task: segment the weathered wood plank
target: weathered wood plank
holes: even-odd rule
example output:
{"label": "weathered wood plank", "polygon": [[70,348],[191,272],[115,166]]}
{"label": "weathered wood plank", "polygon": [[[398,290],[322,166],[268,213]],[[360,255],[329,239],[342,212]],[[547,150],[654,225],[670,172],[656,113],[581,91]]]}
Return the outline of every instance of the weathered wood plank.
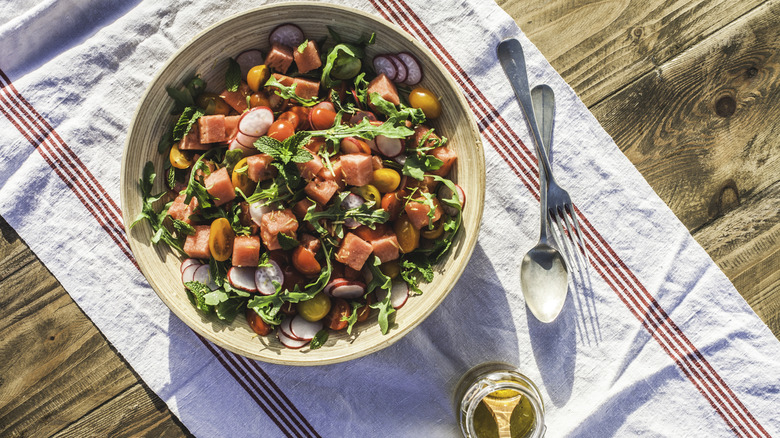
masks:
{"label": "weathered wood plank", "polygon": [[707,38],[716,31],[762,3],[762,0],[717,0],[692,2],[685,0],[608,0],[595,2],[586,0],[555,0],[543,2],[528,0],[497,0],[498,4],[507,11],[545,56],[588,106],[600,101],[652,69]]}
{"label": "weathered wood plank", "polygon": [[176,437],[192,436],[179,426],[179,422],[170,412],[162,401],[141,385],[137,384],[53,436],[57,438],[95,436],[115,437],[122,436]]}
{"label": "weathered wood plank", "polygon": [[[13,254],[28,262],[8,269],[4,268],[13,264],[7,260],[3,261],[4,275],[0,280],[0,323],[0,436],[49,436],[76,421],[140,382],[137,377],[64,290],[4,220],[0,219],[0,249],[4,255]],[[140,424],[169,423],[166,427],[179,428],[170,418],[170,414],[166,409],[153,418],[144,410],[134,421]],[[162,402],[153,395],[146,395],[159,406]]]}
{"label": "weathered wood plank", "polygon": [[767,189],[747,199],[743,204],[695,232],[693,236],[708,252],[713,259],[730,279],[756,313],[780,340],[780,181]]}

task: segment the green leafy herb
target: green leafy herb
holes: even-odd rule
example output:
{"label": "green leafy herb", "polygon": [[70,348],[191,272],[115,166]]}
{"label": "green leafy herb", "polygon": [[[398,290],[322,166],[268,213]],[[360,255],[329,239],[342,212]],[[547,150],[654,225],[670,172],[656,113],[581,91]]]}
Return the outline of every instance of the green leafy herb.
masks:
{"label": "green leafy herb", "polygon": [[329,51],[322,70],[321,79],[321,84],[327,88],[332,88],[340,82],[339,79],[344,79],[353,77],[359,73],[362,63],[361,59],[363,58],[364,52],[362,48],[349,44],[339,43]]}
{"label": "green leafy herb", "polygon": [[231,175],[233,171],[235,166],[243,157],[243,152],[238,149],[233,150],[227,150],[223,159],[219,167],[224,167],[227,169],[228,175]]}
{"label": "green leafy herb", "polygon": [[412,253],[405,256],[401,263],[401,270],[400,274],[402,278],[409,286],[414,293],[421,294],[422,292],[419,288],[420,279],[429,282],[433,280],[434,274],[430,259],[422,253]]}
{"label": "green leafy herb", "polygon": [[350,218],[372,229],[376,229],[376,224],[386,223],[389,218],[389,213],[382,209],[373,209],[374,202],[366,202],[355,208],[349,209],[345,209],[341,206],[345,198],[351,194],[348,192],[343,192],[338,195],[337,200],[328,209],[321,211],[316,211],[317,204],[312,204],[307,211],[304,220],[310,223],[319,234],[328,234],[328,230],[319,221],[323,219],[331,221],[335,228],[335,233],[339,238],[343,237],[343,224],[346,219]]}
{"label": "green leafy herb", "polygon": [[370,307],[379,310],[378,321],[382,334],[387,334],[389,330],[391,322],[391,316],[395,311],[391,302],[391,293],[392,281],[390,277],[386,276],[380,269],[381,262],[378,257],[374,256],[374,262],[367,264],[372,274],[372,279],[367,286],[368,294],[378,287],[385,291],[384,299],[370,305]]}
{"label": "green leafy herb", "polygon": [[409,121],[416,125],[424,123],[426,120],[425,114],[421,109],[417,108],[408,107],[402,104],[398,106],[401,108],[399,109],[392,103],[381,97],[378,93],[375,92],[370,94],[370,99],[371,103],[375,108],[388,117],[387,119]]}
{"label": "green leafy herb", "polygon": [[314,350],[319,348],[323,346],[325,342],[327,342],[329,335],[329,329],[323,329],[318,331],[312,339],[309,345],[310,350]]}
{"label": "green leafy herb", "polygon": [[228,58],[228,65],[225,78],[225,87],[228,91],[233,92],[237,91],[240,85],[241,81],[241,72],[240,65],[232,58]]}
{"label": "green leafy herb", "polygon": [[419,154],[414,154],[407,157],[403,167],[402,172],[405,175],[410,176],[418,180],[423,180],[426,172],[439,169],[443,165],[443,161],[431,155]]}
{"label": "green leafy herb", "polygon": [[215,309],[217,317],[229,324],[234,320],[237,315],[241,313],[246,303],[246,299],[243,297],[232,297],[216,305]]}
{"label": "green leafy herb", "polygon": [[303,54],[308,45],[309,41],[308,39],[305,39],[298,47],[297,49],[298,53]]}
{"label": "green leafy herb", "polygon": [[241,222],[241,216],[242,212],[241,207],[238,203],[234,203],[230,210],[229,214],[227,216],[228,221],[231,225],[231,227],[236,235],[246,236],[251,234],[251,227],[243,226]]}
{"label": "green leafy herb", "polygon": [[167,174],[166,183],[169,189],[173,190],[175,186],[176,182],[176,169],[172,165],[168,170]]}
{"label": "green leafy herb", "polygon": [[365,78],[365,73],[361,73],[355,77],[354,83],[355,95],[357,96],[358,102],[356,103],[364,105],[363,107],[368,104],[368,91],[369,82]]}
{"label": "green leafy herb", "polygon": [[192,300],[194,305],[200,310],[207,313],[212,310],[210,306],[206,303],[205,295],[211,292],[210,288],[206,285],[197,281],[192,281],[184,284]]}
{"label": "green leafy herb", "polygon": [[265,86],[274,88],[275,93],[284,99],[293,99],[302,105],[307,107],[315,105],[320,102],[320,99],[314,98],[304,98],[299,96],[295,91],[297,84],[295,83],[289,86],[285,86],[272,75],[265,84]]}
{"label": "green leafy herb", "polygon": [[349,137],[357,137],[370,140],[379,135],[383,135],[389,138],[398,138],[405,139],[415,132],[403,124],[391,121],[387,121],[378,126],[371,124],[367,118],[362,120],[359,124],[353,126],[337,124],[327,130],[313,131],[307,132],[311,136],[321,136],[334,141],[339,141],[344,138]]}
{"label": "green leafy herb", "polygon": [[171,147],[174,143],[173,136],[173,129],[167,130],[158,143],[158,152],[161,154],[165,154],[169,153]]}
{"label": "green leafy herb", "polygon": [[159,213],[155,211],[154,204],[161,200],[166,194],[166,191],[155,196],[151,193],[156,175],[153,163],[150,160],[144,167],[141,178],[139,182],[139,186],[142,196],[142,211],[135,220],[131,223],[130,228],[132,228],[143,219],[147,220],[151,227],[153,232],[151,241],[156,244],[162,241],[166,243],[181,254],[186,255],[182,247],[183,243],[181,238],[174,237],[163,224],[166,216],[169,205],[164,206]]}
{"label": "green leafy herb", "polygon": [[173,219],[173,226],[176,231],[181,234],[188,235],[195,235],[195,229],[189,224],[181,220],[177,219]]}
{"label": "green leafy herb", "polygon": [[189,133],[193,125],[200,117],[204,115],[204,112],[194,107],[186,107],[180,116],[173,129],[173,141],[179,141]]}
{"label": "green leafy herb", "polygon": [[313,159],[313,155],[303,147],[308,141],[310,135],[304,131],[300,131],[282,142],[267,136],[260,137],[254,144],[257,149],[264,153],[268,154],[276,160],[286,164],[290,162],[300,163],[304,163]]}
{"label": "green leafy herb", "polygon": [[180,114],[186,107],[190,107],[195,105],[194,98],[188,89],[186,88],[182,90],[172,87],[166,87],[166,91],[169,96],[174,100],[174,107],[171,112],[171,114]]}
{"label": "green leafy herb", "polygon": [[287,251],[295,249],[299,244],[298,240],[283,233],[278,233],[277,236],[278,241],[281,246],[283,250]]}
{"label": "green leafy herb", "polygon": [[341,319],[349,323],[346,330],[348,334],[351,334],[353,327],[357,323],[358,319],[358,309],[366,305],[358,301],[350,301],[351,308],[351,312],[349,316]]}
{"label": "green leafy herb", "polygon": [[304,163],[313,159],[312,153],[303,147],[308,141],[309,137],[308,133],[301,131],[282,142],[266,136],[259,138],[255,143],[255,147],[262,152],[270,155],[275,159],[270,164],[278,169],[276,178],[268,185],[258,185],[253,194],[246,200],[251,203],[263,200],[268,204],[275,202],[290,201],[298,199],[303,188],[304,182],[295,163]]}
{"label": "green leafy herb", "polygon": [[443,184],[451,191],[452,195],[450,198],[439,197],[439,201],[448,206],[457,210],[456,216],[448,216],[443,218],[444,235],[435,241],[432,247],[423,249],[416,250],[427,255],[433,264],[441,259],[448,251],[462,223],[462,210],[457,189],[452,181],[435,175],[429,175],[436,181]]}

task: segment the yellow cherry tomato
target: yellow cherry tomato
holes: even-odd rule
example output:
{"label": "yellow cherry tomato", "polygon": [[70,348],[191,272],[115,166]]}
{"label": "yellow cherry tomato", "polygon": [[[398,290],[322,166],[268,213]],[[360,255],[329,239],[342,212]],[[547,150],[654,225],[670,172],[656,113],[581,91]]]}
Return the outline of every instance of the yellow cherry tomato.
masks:
{"label": "yellow cherry tomato", "polygon": [[177,144],[173,144],[170,151],[169,156],[170,162],[173,167],[180,169],[186,169],[190,167],[193,163],[186,154],[180,151]]}
{"label": "yellow cherry tomato", "polygon": [[384,275],[394,279],[400,275],[400,265],[398,260],[393,260],[380,265],[380,269]]}
{"label": "yellow cherry tomato", "polygon": [[394,229],[399,244],[399,248],[402,253],[408,253],[414,250],[419,246],[420,236],[420,231],[415,228],[409,220],[407,216],[404,213],[394,224]]}
{"label": "yellow cherry tomato", "polygon": [[376,187],[370,184],[355,188],[354,192],[360,196],[366,201],[374,201],[374,208],[378,208],[381,203],[381,195]]}
{"label": "yellow cherry tomato", "polygon": [[431,91],[422,87],[416,87],[411,91],[408,99],[411,107],[418,108],[423,111],[427,119],[433,119],[438,118],[441,114],[441,105],[437,96]]}
{"label": "yellow cherry tomato", "polygon": [[305,319],[312,322],[321,320],[323,318],[329,313],[331,306],[331,302],[328,296],[321,292],[315,295],[311,299],[297,303],[297,307],[298,313]]}
{"label": "yellow cherry tomato", "polygon": [[234,167],[231,176],[231,181],[234,187],[239,189],[246,195],[252,194],[257,183],[253,181],[248,177],[247,166],[247,158],[242,158]]}
{"label": "yellow cherry tomato", "polygon": [[250,69],[247,75],[247,83],[251,89],[255,92],[257,92],[262,89],[270,77],[271,72],[269,68],[265,65],[258,65]]}
{"label": "yellow cherry tomato", "polygon": [[378,190],[381,193],[388,193],[396,190],[401,180],[400,174],[396,170],[388,168],[381,168],[383,169],[378,169],[373,172],[372,183]]}
{"label": "yellow cherry tomato", "polygon": [[225,115],[229,115],[232,109],[219,95],[212,93],[203,93],[197,97],[196,102],[198,106],[205,110],[207,115],[221,114]]}
{"label": "yellow cherry tomato", "polygon": [[421,231],[421,237],[431,240],[437,239],[442,236],[444,232],[443,225],[443,221],[440,220],[434,223],[434,229],[428,229],[425,226]]}
{"label": "yellow cherry tomato", "polygon": [[235,234],[229,222],[226,218],[219,218],[211,223],[209,238],[209,247],[212,257],[218,261],[225,261],[232,256],[233,245]]}

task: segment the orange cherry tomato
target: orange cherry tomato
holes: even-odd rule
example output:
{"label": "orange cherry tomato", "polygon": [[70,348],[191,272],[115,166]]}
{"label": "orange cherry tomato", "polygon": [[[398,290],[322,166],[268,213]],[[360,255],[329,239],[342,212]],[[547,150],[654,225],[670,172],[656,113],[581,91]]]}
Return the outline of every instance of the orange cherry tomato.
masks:
{"label": "orange cherry tomato", "polygon": [[262,107],[260,106],[270,107],[270,102],[268,98],[263,91],[262,92],[254,93],[250,96],[250,100],[249,104],[251,108]]}
{"label": "orange cherry tomato", "polygon": [[208,115],[217,114],[229,115],[232,109],[219,95],[212,93],[206,93],[208,92],[200,94],[196,100],[198,106],[206,111]]}
{"label": "orange cherry tomato", "polygon": [[414,250],[419,246],[420,236],[420,231],[413,226],[408,217],[404,213],[394,224],[394,230],[396,234],[399,245],[399,248],[402,253],[408,253]]}
{"label": "orange cherry tomato", "polygon": [[324,322],[328,328],[338,331],[347,328],[348,322],[345,320],[351,316],[352,312],[350,304],[345,300],[341,298],[334,298],[331,302],[331,307],[328,315],[324,318]]}
{"label": "orange cherry tomato", "polygon": [[294,129],[298,129],[300,127],[301,117],[295,112],[288,110],[280,115],[277,120],[282,120],[289,121],[293,125]]}
{"label": "orange cherry tomato", "polygon": [[212,257],[218,261],[225,261],[232,256],[233,244],[235,234],[227,218],[219,218],[211,223],[209,238],[209,247]]}
{"label": "orange cherry tomato", "polygon": [[406,195],[401,191],[396,191],[384,195],[381,200],[381,208],[388,212],[390,216],[389,220],[396,220],[404,208],[404,201],[403,197]]}
{"label": "orange cherry tomato", "polygon": [[321,264],[316,260],[314,252],[307,247],[301,246],[297,246],[293,252],[292,259],[293,266],[301,273],[307,276],[314,276],[319,274],[321,270]]}
{"label": "orange cherry tomato", "polygon": [[257,65],[250,69],[247,75],[247,83],[251,89],[255,92],[257,92],[264,87],[265,84],[268,80],[271,74],[270,68],[265,65]]}
{"label": "orange cherry tomato", "polygon": [[180,151],[177,144],[173,144],[170,151],[169,155],[169,159],[172,166],[179,169],[186,169],[190,167],[194,162],[188,158],[186,154]]}
{"label": "orange cherry tomato", "polygon": [[308,126],[308,121],[310,110],[309,108],[301,106],[292,106],[288,111],[298,115],[299,119],[299,124],[296,129],[304,129],[309,130],[311,126]]}
{"label": "orange cherry tomato", "polygon": [[246,318],[249,325],[252,330],[259,335],[264,336],[270,334],[272,330],[271,326],[264,321],[253,309],[249,308],[246,312]]}
{"label": "orange cherry tomato", "polygon": [[433,240],[437,239],[442,236],[444,232],[443,225],[443,221],[439,220],[439,221],[433,223],[434,227],[431,231],[425,227],[421,231],[421,236],[426,239]]}
{"label": "orange cherry tomato", "polygon": [[295,131],[294,125],[290,121],[280,119],[272,123],[268,130],[267,135],[279,141],[283,141],[293,135]]}
{"label": "orange cherry tomato", "polygon": [[422,87],[415,87],[410,93],[408,99],[411,107],[421,109],[425,115],[427,119],[433,119],[438,118],[441,114],[441,105],[437,96],[431,91]]}
{"label": "orange cherry tomato", "polygon": [[326,107],[315,107],[310,111],[309,120],[311,125],[314,130],[324,130],[330,128],[334,125],[337,113],[334,111]]}

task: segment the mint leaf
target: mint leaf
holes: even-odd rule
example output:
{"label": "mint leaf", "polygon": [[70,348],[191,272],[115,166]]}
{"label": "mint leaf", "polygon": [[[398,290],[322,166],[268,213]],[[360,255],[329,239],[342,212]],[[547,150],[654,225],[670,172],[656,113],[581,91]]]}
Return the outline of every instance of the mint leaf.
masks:
{"label": "mint leaf", "polygon": [[278,241],[281,246],[283,250],[287,251],[292,250],[299,246],[298,240],[283,233],[278,233],[277,236]]}
{"label": "mint leaf", "polygon": [[426,173],[430,171],[439,169],[443,165],[443,161],[431,155],[426,155],[414,154],[407,157],[403,167],[402,172],[405,175],[410,176],[418,180],[423,180]]}
{"label": "mint leaf", "polygon": [[239,64],[232,58],[228,58],[228,67],[226,72],[225,81],[225,87],[228,91],[233,92],[237,91],[240,85],[241,81],[241,72]]}
{"label": "mint leaf", "polygon": [[206,113],[194,107],[186,107],[180,116],[173,129],[173,140],[178,141],[187,135],[195,122]]}

